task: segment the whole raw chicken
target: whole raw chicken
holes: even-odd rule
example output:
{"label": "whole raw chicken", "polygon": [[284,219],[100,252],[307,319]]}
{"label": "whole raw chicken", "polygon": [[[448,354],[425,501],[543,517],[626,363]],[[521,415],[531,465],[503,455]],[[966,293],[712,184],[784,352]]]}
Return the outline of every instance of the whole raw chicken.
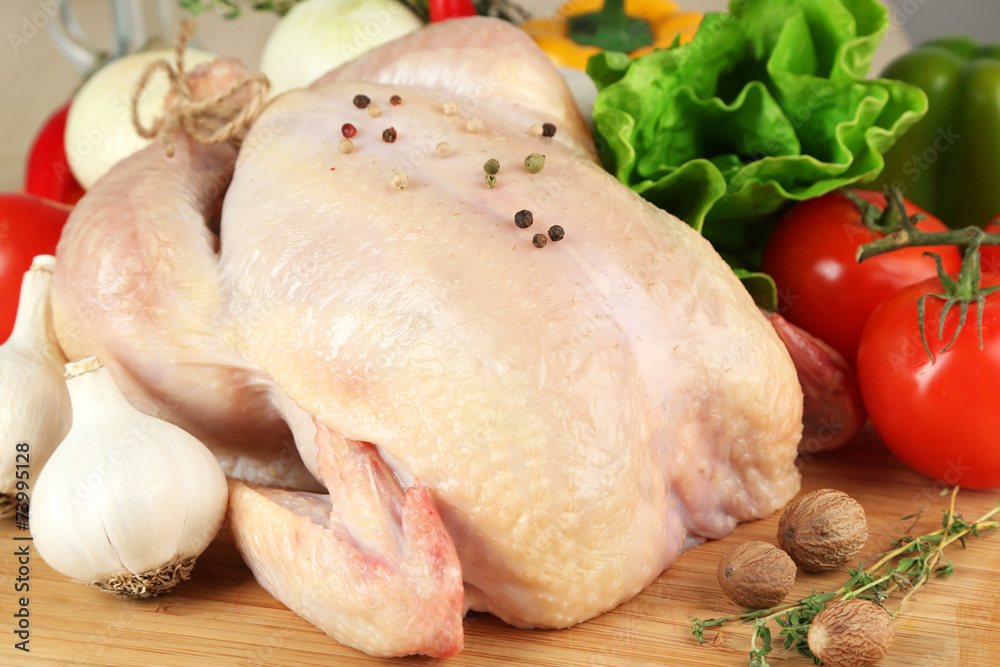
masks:
{"label": "whole raw chicken", "polygon": [[[238,546],[261,584],[289,607],[339,640],[374,655],[451,655],[462,648],[462,616],[467,609],[488,611],[517,626],[559,628],[587,620],[636,595],[689,546],[728,534],[738,522],[768,516],[792,497],[800,485],[794,462],[802,427],[802,394],[787,350],[729,269],[700,234],[619,184],[601,168],[588,132],[562,79],[525,34],[500,20],[473,18],[434,24],[278,99],[257,119],[235,160],[231,148],[205,148],[178,135],[173,159],[154,146],[118,165],[79,203],[60,245],[54,311],[69,356],[98,353],[136,403],[185,425],[215,448],[231,477],[293,489],[319,490],[297,461],[281,458],[283,430],[289,427],[305,466],[327,494],[232,482],[230,517]],[[545,154],[543,171],[531,174],[523,164],[529,153]],[[484,163],[493,157],[501,164],[493,188],[485,182]],[[536,247],[554,225],[564,228],[565,238]],[[353,125],[352,151],[341,150],[343,124]],[[211,228],[222,191],[221,244]],[[514,225],[518,211],[531,211],[531,227]]]}

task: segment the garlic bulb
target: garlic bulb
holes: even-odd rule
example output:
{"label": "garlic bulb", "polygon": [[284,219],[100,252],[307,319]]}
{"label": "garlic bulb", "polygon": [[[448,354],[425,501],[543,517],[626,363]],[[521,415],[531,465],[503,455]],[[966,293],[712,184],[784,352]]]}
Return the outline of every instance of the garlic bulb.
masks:
{"label": "garlic bulb", "polygon": [[[136,86],[148,65],[158,60],[175,61],[174,49],[163,49],[132,54],[112,61],[100,69],[84,83],[74,97],[68,114],[64,138],[66,154],[73,176],[87,190],[117,162],[150,144],[151,140],[140,137],[134,128],[131,113],[131,102]],[[154,75],[139,101],[139,119],[148,128],[155,118],[162,115],[169,84],[166,74],[161,70]],[[198,65],[216,59],[214,54],[194,49],[187,49],[184,54],[185,70],[190,71]]]}
{"label": "garlic bulb", "polygon": [[55,258],[49,254],[35,257],[22,282],[15,325],[10,337],[0,348],[0,517],[12,516],[17,509],[24,514],[31,489],[44,465],[70,428],[71,416],[69,395],[61,372],[65,360],[54,333],[49,297]]}
{"label": "garlic bulb", "polygon": [[162,594],[189,576],[195,561],[219,531],[227,505],[227,481],[215,457],[202,443],[178,427],[133,409],[115,385],[109,372],[92,356],[65,365],[74,417],[72,428],[37,480],[31,505],[30,524],[37,551],[52,568],[72,578],[122,596],[147,597]]}
{"label": "garlic bulb", "polygon": [[421,20],[399,0],[304,0],[292,8],[275,27],[264,46],[261,57],[261,69],[271,82],[271,94],[275,95],[294,88],[305,87],[329,71],[346,62],[355,59],[375,47],[396,39],[423,26]]}

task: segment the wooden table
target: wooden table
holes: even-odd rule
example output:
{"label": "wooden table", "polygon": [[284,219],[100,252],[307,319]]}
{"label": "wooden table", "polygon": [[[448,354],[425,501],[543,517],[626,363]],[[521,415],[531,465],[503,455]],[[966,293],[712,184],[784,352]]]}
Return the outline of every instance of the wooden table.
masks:
{"label": "wooden table", "polygon": [[[182,583],[167,597],[144,601],[123,601],[89,587],[74,584],[46,566],[36,553],[30,561],[30,654],[14,649],[19,592],[13,592],[17,568],[14,537],[27,535],[6,521],[0,529],[0,665],[213,666],[236,665],[255,666],[370,665],[375,664],[424,665],[436,662],[447,666],[593,665],[746,666],[750,627],[739,624],[706,631],[706,644],[699,646],[690,634],[690,618],[724,616],[738,611],[719,592],[715,572],[720,555],[737,542],[756,538],[774,542],[778,514],[764,520],[740,526],[728,539],[708,543],[684,554],[641,595],[614,610],[571,629],[556,631],[527,631],[510,628],[488,614],[470,614],[465,621],[465,650],[447,662],[419,658],[379,661],[342,646],[282,606],[259,587],[240,558],[227,531],[221,533],[199,561],[192,580]],[[950,553],[956,570],[952,578],[932,581],[909,603],[896,622],[897,640],[881,667],[921,666],[991,667],[1000,663],[1000,597],[996,574],[1000,569],[1000,534],[990,534]],[[871,536],[863,557],[882,551],[907,525],[900,518],[922,508],[927,512],[918,527],[927,533],[937,528],[947,499],[938,495],[943,487],[906,469],[868,432],[846,448],[802,461],[803,492],[829,486],[849,493],[865,506]],[[1000,497],[1000,493],[964,490],[959,493],[958,509],[969,519],[983,515]],[[791,596],[802,597],[814,589],[834,590],[845,578],[836,572],[819,575],[800,574]],[[809,661],[776,649],[770,662],[773,666],[811,665]]]}

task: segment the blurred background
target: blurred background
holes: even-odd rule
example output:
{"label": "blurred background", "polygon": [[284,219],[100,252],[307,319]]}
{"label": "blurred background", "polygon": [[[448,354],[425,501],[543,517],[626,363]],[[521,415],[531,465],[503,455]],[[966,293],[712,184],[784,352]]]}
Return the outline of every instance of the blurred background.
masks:
{"label": "blurred background", "polygon": [[[113,38],[109,0],[3,0],[0,4],[0,31],[5,42],[0,59],[0,124],[10,132],[0,146],[0,192],[21,188],[26,155],[34,134],[45,118],[70,97],[82,80],[80,74],[52,42],[47,24],[61,5],[71,2],[81,27],[99,47],[110,48]],[[892,29],[885,39],[874,70],[915,43],[937,36],[967,33],[985,41],[1000,41],[1000,2],[996,0],[882,0],[890,8]],[[199,16],[198,45],[213,52],[242,58],[250,67],[257,67],[262,45],[277,20],[275,15],[249,12],[235,20],[225,20],[219,12],[209,11]],[[165,26],[173,31],[183,14],[176,0],[133,0],[147,8],[150,30]],[[728,0],[677,0],[683,8],[710,11],[724,10]],[[520,4],[537,15],[552,11],[560,4],[560,0],[520,0]]]}

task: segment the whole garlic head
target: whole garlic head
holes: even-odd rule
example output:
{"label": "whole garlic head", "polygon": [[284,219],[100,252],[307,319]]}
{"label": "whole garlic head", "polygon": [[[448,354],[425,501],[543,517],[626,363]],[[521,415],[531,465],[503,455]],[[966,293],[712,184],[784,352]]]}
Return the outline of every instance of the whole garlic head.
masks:
{"label": "whole garlic head", "polygon": [[40,556],[54,569],[74,579],[122,596],[151,597],[165,592],[188,576],[195,560],[219,531],[227,505],[227,481],[216,459],[202,443],[178,427],[142,413],[132,407],[116,387],[107,368],[100,365],[94,356],[66,364],[68,384],[74,416],[72,428],[37,480],[30,509],[30,528]]}

